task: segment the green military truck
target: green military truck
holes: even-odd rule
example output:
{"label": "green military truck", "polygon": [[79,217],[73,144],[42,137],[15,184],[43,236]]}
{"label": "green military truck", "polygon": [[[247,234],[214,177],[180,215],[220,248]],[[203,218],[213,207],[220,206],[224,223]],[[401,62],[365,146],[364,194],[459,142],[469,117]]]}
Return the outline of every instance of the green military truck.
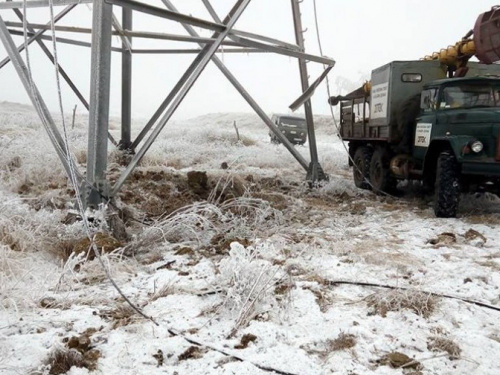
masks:
{"label": "green military truck", "polygon": [[345,96],[330,97],[329,102],[333,105],[340,104],[340,134],[342,139],[349,142],[350,164],[353,168],[353,176],[356,187],[370,189],[377,193],[384,192],[391,193],[399,180],[422,180],[425,187],[434,191],[434,210],[437,217],[456,217],[461,192],[484,190],[499,194],[500,187],[500,65],[487,65],[469,62],[467,78],[447,78],[447,69],[438,61],[395,61],[374,70],[369,84]]}

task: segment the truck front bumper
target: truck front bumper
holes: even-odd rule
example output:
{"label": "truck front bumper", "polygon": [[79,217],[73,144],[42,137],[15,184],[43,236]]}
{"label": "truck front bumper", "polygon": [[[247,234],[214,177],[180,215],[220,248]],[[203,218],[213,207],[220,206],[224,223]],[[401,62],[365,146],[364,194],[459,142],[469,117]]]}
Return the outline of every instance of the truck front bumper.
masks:
{"label": "truck front bumper", "polygon": [[500,177],[500,162],[490,161],[491,162],[481,161],[463,161],[462,164],[462,174],[471,175],[478,175],[496,177]]}

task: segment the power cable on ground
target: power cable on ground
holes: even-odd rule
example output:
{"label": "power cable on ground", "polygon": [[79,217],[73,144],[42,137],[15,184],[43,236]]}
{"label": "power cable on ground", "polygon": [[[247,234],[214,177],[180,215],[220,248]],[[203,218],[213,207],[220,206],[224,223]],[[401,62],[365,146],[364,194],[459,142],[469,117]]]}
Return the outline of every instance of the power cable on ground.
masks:
{"label": "power cable on ground", "polygon": [[[388,285],[384,284],[373,283],[352,281],[331,280],[327,280],[328,286],[343,285],[350,285],[366,287],[372,287],[388,289],[395,290],[399,290],[412,291],[416,289],[405,287]],[[422,293],[442,298],[458,300],[468,304],[473,304],[485,308],[496,311],[500,311],[500,307],[492,305],[462,297],[439,293],[435,292],[421,291]]]}

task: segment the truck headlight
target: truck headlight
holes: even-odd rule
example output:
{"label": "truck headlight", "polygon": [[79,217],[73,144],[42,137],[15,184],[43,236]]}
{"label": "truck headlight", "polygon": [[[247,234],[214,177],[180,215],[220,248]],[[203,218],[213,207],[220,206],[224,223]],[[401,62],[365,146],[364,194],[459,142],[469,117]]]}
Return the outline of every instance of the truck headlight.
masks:
{"label": "truck headlight", "polygon": [[470,146],[471,150],[475,153],[480,153],[483,149],[483,143],[479,141],[475,141],[470,144]]}

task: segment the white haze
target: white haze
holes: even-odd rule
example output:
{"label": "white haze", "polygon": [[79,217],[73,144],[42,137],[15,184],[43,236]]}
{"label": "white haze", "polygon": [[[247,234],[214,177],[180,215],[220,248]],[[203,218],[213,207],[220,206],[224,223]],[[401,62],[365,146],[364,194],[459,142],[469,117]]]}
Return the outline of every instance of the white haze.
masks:
{"label": "white haze", "polygon": [[[497,3],[491,0],[479,0],[466,2],[422,0],[395,0],[375,1],[367,0],[345,1],[317,0],[318,16],[323,53],[338,62],[330,75],[333,94],[353,88],[368,78],[372,69],[394,60],[417,59],[456,42],[472,28],[478,15],[488,10]],[[246,55],[218,54],[247,90],[267,112],[287,112],[289,106],[300,94],[300,84],[296,59],[266,53]],[[136,55],[134,59],[133,98],[134,118],[149,118],[193,59],[193,55],[174,56],[170,55]],[[207,113],[226,112],[248,112],[252,110],[213,64],[209,64],[178,110],[176,118],[188,118]],[[235,27],[249,31],[292,42],[294,38],[290,0],[253,0]],[[89,48],[59,45],[59,61],[87,98],[90,85],[90,53]],[[35,42],[29,49],[35,80],[50,108],[58,109],[54,70]],[[11,64],[0,70],[0,100],[30,103]],[[178,23],[136,13],[133,26],[136,30],[186,34]],[[313,0],[301,2],[307,52],[319,54],[313,14]],[[111,111],[115,116],[120,114],[120,57],[114,52],[113,59]],[[91,7],[82,4],[58,24],[90,27]],[[209,19],[209,16],[200,0],[172,1],[182,12]],[[148,48],[195,48],[195,44],[143,40],[135,37],[133,46]],[[313,110],[319,114],[329,114],[325,84],[317,89],[313,102]],[[28,21],[46,23],[49,19],[48,10],[28,9]],[[80,111],[84,112],[83,106],[64,84],[64,101],[67,112],[77,104]],[[220,16],[224,16],[235,2],[228,0],[211,1]],[[316,63],[308,63],[310,82],[321,74],[322,66]],[[1,15],[5,20],[18,21],[11,11],[2,11]],[[163,6],[160,0],[149,0],[150,5]],[[60,37],[75,37],[75,34],[57,32]],[[115,15],[121,20],[121,8],[115,7]],[[89,41],[89,37],[76,34],[76,38]],[[120,46],[120,40],[115,36],[113,44]],[[209,36],[209,32],[197,29],[202,35]],[[22,42],[22,37],[15,37],[17,44]],[[51,43],[43,42],[51,48]]]}

